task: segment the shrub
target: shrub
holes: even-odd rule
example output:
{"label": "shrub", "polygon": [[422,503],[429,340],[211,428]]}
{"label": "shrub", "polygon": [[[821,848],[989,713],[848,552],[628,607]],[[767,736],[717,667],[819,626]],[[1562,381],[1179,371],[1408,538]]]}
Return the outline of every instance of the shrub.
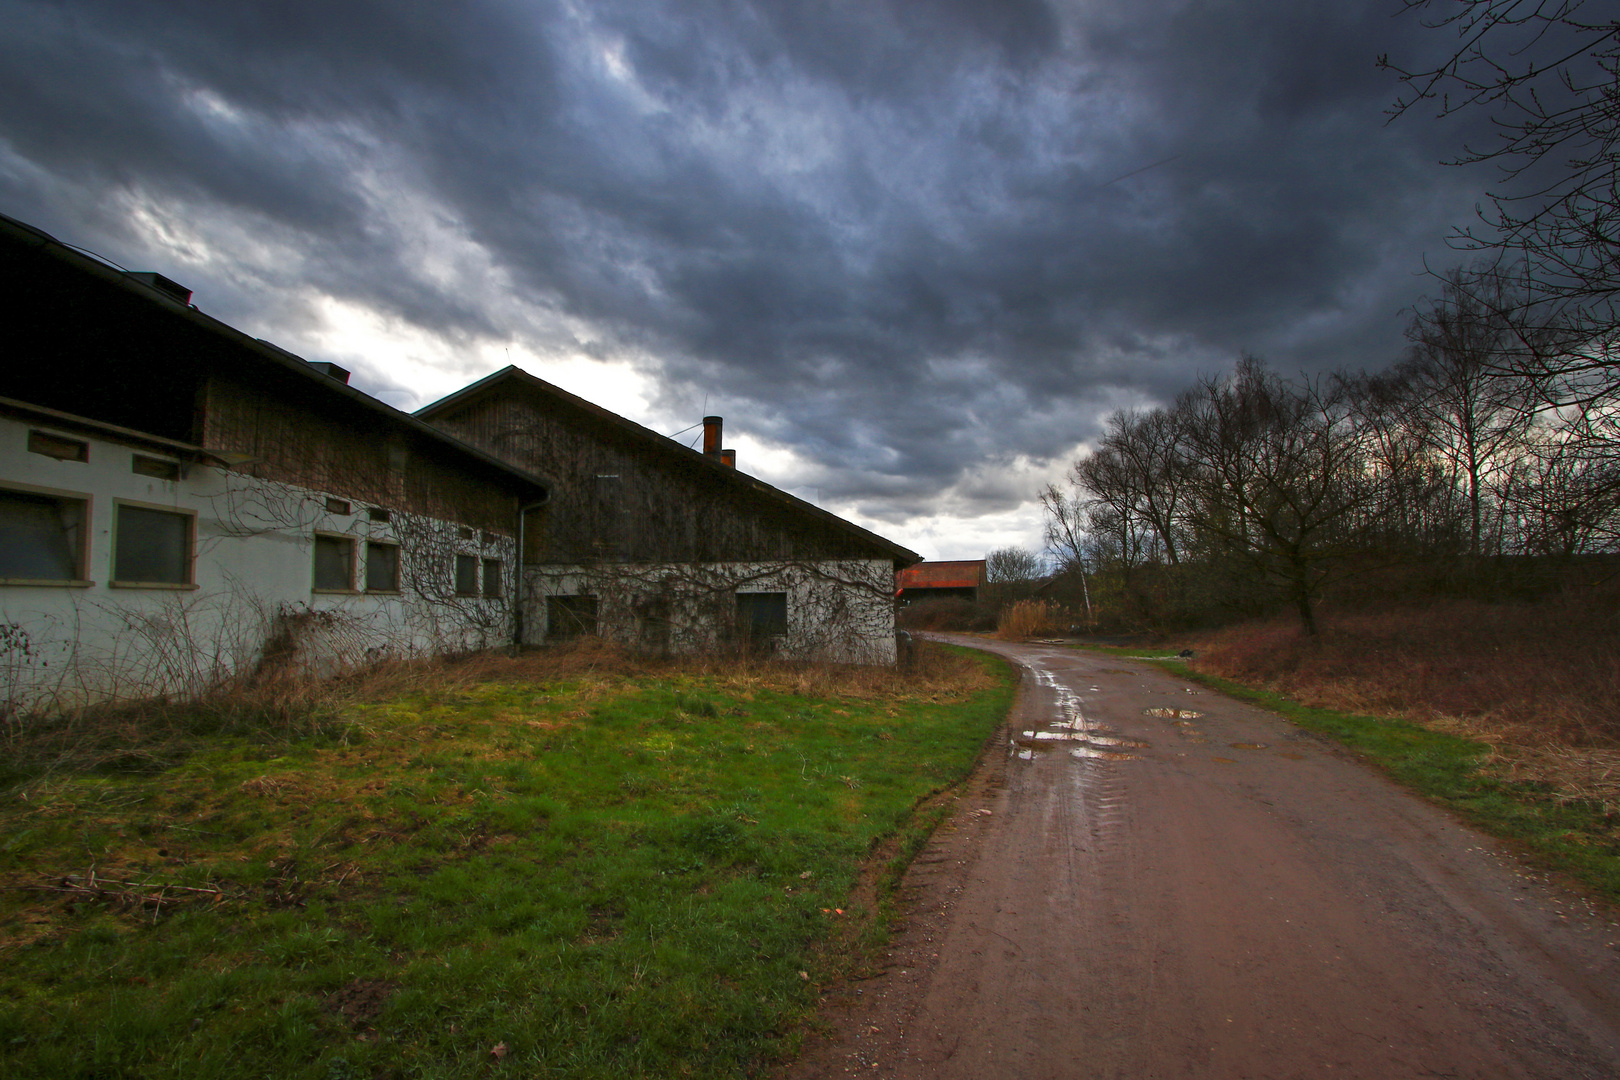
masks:
{"label": "shrub", "polygon": [[1008,640],[1023,640],[1034,636],[1060,633],[1070,621],[1065,611],[1058,605],[1046,601],[1027,600],[1014,603],[1003,609],[997,623],[996,636]]}

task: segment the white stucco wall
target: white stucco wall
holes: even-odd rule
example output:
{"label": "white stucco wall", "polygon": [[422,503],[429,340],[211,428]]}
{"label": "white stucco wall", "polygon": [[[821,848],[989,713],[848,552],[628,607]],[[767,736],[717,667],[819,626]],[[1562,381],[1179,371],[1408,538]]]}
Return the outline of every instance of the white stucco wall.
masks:
{"label": "white stucco wall", "polygon": [[[322,672],[381,655],[414,655],[463,651],[510,642],[515,540],[492,535],[463,536],[458,524],[390,510],[390,522],[370,521],[368,504],[353,501],[350,514],[328,512],[325,500],[345,493],[312,491],[260,480],[220,468],[192,465],[179,481],[157,479],[132,472],[132,454],[174,460],[158,451],[43,423],[0,415],[0,489],[81,499],[89,504],[85,580],[71,584],[23,584],[0,580],[0,712],[101,699],[195,692],[258,662],[272,633],[291,643],[296,660]],[[115,509],[119,501],[195,514],[193,576],[189,586],[118,587],[111,582]],[[356,553],[355,591],[314,591],[314,540],[317,531],[352,537]],[[502,562],[504,597],[497,599],[454,596],[453,565],[456,552]],[[397,594],[365,593],[365,540],[400,544],[400,588]],[[90,444],[87,462],[58,460],[27,450],[30,429]]]}
{"label": "white stucco wall", "polygon": [[525,568],[525,643],[538,644],[547,640],[547,596],[596,596],[599,636],[633,645],[649,645],[648,600],[662,597],[668,604],[656,617],[668,618],[668,649],[678,652],[711,648],[728,642],[739,592],[787,594],[787,633],[777,645],[777,655],[842,663],[894,664],[896,657],[892,564],[890,559],[583,566],[545,565]]}

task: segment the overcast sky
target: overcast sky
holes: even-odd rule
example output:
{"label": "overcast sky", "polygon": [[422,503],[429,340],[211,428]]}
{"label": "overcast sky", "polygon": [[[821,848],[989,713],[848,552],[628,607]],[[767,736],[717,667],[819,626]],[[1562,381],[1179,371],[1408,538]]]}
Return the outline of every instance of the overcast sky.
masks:
{"label": "overcast sky", "polygon": [[1449,43],[1385,0],[1308,4],[1293,0],[604,0],[265,0],[0,2],[0,210],[133,269],[157,270],[191,287],[202,310],[306,357],[351,367],[354,385],[411,410],[511,362],[666,434],[719,412],[742,468],[936,558],[969,558],[1001,545],[1040,546],[1039,485],[1059,478],[1114,408],[1160,402],[1248,350],[1286,371],[1385,366],[1400,356],[1406,309],[1430,288],[1421,271],[1461,261],[1444,243],[1451,226],[1468,222],[1490,176],[1440,165],[1466,134],[1425,114],[1384,123],[1398,85],[1374,64],[1381,52],[1412,67]]}

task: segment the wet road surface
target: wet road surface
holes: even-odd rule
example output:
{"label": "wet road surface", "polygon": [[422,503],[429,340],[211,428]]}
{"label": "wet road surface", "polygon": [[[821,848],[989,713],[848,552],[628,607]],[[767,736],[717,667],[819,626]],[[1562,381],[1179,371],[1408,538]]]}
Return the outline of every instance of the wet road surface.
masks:
{"label": "wet road surface", "polygon": [[1024,666],[1023,688],[1009,729],[961,794],[955,815],[918,859],[904,884],[909,914],[880,976],[831,995],[822,1016],[828,1030],[811,1040],[787,1077],[1012,1078],[1307,1077],[1620,1078],[1620,930],[1607,913],[1539,879],[1494,843],[1394,785],[1346,753],[1274,716],[1137,663],[1056,646],[970,640]]}

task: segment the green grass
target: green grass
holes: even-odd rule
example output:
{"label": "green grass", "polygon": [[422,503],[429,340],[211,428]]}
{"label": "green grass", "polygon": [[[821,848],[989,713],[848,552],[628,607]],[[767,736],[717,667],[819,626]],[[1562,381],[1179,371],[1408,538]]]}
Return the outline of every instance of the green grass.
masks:
{"label": "green grass", "polygon": [[[1592,803],[1559,799],[1546,785],[1505,780],[1492,774],[1485,764],[1490,748],[1479,742],[1436,731],[1403,720],[1362,716],[1305,706],[1284,697],[1189,668],[1184,662],[1167,659],[1152,661],[1170,673],[1282,715],[1304,729],[1329,737],[1363,757],[1402,785],[1451,810],[1484,832],[1510,841],[1542,868],[1564,875],[1613,902],[1620,902],[1620,822]],[[1123,656],[1122,649],[1093,650],[1087,649]]]}
{"label": "green grass", "polygon": [[[822,983],[861,961],[829,943],[864,918],[866,943],[882,939],[871,912],[848,909],[846,899],[882,840],[907,858],[934,819],[922,801],[963,777],[1011,702],[1014,678],[1002,662],[974,653],[984,672],[973,690],[816,697],[722,676],[587,677],[555,682],[493,682],[354,706],[347,738],[280,745],[222,739],[157,775],[51,775],[10,791],[0,806],[0,1074],[10,1077],[509,1077],[744,1076],[791,1052]],[[145,882],[83,897],[92,868],[98,881]]]}

